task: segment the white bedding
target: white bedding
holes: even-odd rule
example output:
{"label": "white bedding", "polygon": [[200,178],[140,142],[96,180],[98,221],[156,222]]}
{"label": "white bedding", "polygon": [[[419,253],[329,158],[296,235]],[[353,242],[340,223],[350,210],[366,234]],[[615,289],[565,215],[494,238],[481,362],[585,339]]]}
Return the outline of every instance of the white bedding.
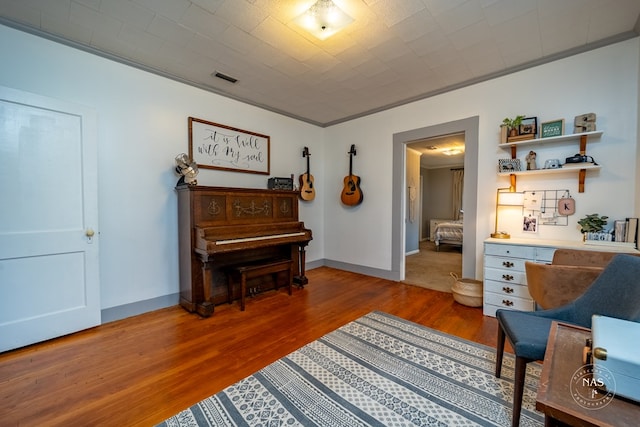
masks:
{"label": "white bedding", "polygon": [[462,245],[463,239],[463,225],[462,221],[452,221],[450,222],[441,223],[436,226],[435,235],[435,243],[437,247],[442,243],[453,244],[458,245]]}

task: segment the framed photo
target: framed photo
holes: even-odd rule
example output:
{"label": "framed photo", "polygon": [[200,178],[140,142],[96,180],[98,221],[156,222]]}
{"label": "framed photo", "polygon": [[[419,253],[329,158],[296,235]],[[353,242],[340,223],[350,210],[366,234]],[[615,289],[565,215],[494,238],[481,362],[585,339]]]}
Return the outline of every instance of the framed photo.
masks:
{"label": "framed photo", "polygon": [[195,161],[199,168],[218,169],[222,170],[235,171],[268,175],[270,171],[270,136],[264,135],[195,118],[189,116],[188,120],[189,134],[189,156]]}
{"label": "framed photo", "polygon": [[531,117],[527,118],[524,118],[519,128],[519,135],[536,135],[538,130],[537,117]]}
{"label": "framed photo", "polygon": [[498,166],[499,172],[504,173],[514,172],[517,171],[521,171],[521,164],[520,159],[499,159],[499,163]]}
{"label": "framed photo", "polygon": [[523,233],[537,233],[538,231],[539,221],[537,216],[523,216],[523,221],[522,223],[523,227],[522,229]]}
{"label": "framed photo", "polygon": [[542,122],[540,126],[540,137],[543,138],[548,137],[552,137],[564,135],[564,131],[565,121],[564,119],[559,119],[555,120],[546,122]]}

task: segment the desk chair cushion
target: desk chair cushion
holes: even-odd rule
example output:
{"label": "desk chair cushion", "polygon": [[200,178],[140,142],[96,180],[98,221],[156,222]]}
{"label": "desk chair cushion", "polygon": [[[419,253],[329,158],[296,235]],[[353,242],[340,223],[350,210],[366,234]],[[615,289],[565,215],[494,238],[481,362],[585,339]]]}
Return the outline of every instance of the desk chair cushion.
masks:
{"label": "desk chair cushion", "polygon": [[505,333],[517,356],[532,360],[543,360],[545,353],[548,338],[551,325],[554,319],[537,316],[535,312],[525,312],[500,309],[496,313],[496,317]]}

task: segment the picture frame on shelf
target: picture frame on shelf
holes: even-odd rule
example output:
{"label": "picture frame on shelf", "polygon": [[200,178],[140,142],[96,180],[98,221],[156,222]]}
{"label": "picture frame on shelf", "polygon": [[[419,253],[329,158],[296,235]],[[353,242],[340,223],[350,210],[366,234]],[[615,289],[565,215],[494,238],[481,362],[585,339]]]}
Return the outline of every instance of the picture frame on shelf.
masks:
{"label": "picture frame on shelf", "polygon": [[537,117],[528,117],[523,119],[519,127],[519,134],[522,135],[536,135],[538,131]]}
{"label": "picture frame on shelf", "polygon": [[521,171],[521,164],[520,159],[499,159],[498,164],[498,168],[499,172],[504,173]]}
{"label": "picture frame on shelf", "polygon": [[542,122],[540,126],[540,138],[554,137],[564,135],[565,123],[565,119],[557,119],[552,121]]}

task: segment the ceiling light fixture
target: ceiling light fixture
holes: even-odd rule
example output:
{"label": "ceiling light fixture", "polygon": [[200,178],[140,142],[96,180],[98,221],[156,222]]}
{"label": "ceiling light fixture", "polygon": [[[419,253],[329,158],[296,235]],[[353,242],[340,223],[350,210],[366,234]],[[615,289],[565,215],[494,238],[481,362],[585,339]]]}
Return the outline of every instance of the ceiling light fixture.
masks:
{"label": "ceiling light fixture", "polygon": [[307,10],[293,21],[319,39],[323,40],[333,35],[351,23],[353,19],[343,11],[330,0],[319,0]]}
{"label": "ceiling light fixture", "polygon": [[442,151],[443,154],[449,156],[460,154],[462,153],[462,150],[460,149],[447,149]]}

